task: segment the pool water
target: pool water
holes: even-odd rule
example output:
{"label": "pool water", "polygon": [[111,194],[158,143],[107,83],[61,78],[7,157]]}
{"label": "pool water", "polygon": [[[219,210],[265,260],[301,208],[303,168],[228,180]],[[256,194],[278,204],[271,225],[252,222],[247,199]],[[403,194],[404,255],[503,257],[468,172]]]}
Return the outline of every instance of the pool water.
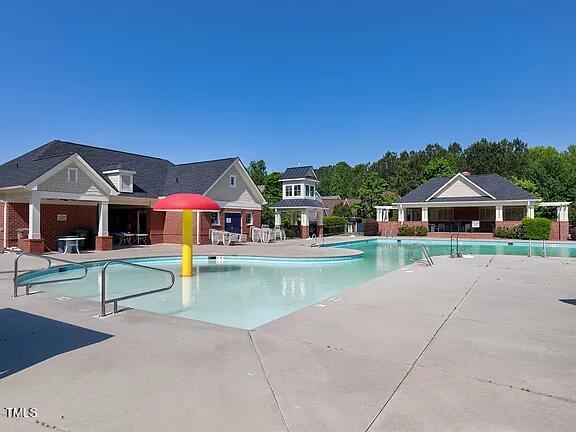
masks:
{"label": "pool water", "polygon": [[[174,287],[169,290],[121,302],[122,306],[244,329],[252,329],[320,301],[336,296],[344,290],[356,286],[409,264],[408,253],[413,241],[378,240],[339,244],[334,246],[361,250],[365,253],[357,259],[323,260],[255,259],[228,257],[216,260],[201,256],[195,260],[195,276],[188,278],[177,277]],[[170,280],[166,274],[149,270],[112,264],[107,271],[107,298],[139,292],[165,286]],[[99,301],[100,295],[99,277],[100,266],[89,267],[88,276],[80,281],[61,282],[37,286],[49,294]],[[500,242],[463,242],[461,250],[466,254],[503,254],[528,255],[528,245],[519,243],[509,244]],[[179,257],[172,258],[140,259],[132,262],[169,270],[178,276],[180,269]],[[34,280],[50,280],[73,276],[82,272],[78,267],[62,273],[57,273],[23,276]],[[439,241],[425,242],[431,255],[448,255],[450,250],[449,242]],[[576,256],[576,248],[563,245],[548,245],[548,256]],[[541,247],[533,246],[533,255],[541,254]]]}

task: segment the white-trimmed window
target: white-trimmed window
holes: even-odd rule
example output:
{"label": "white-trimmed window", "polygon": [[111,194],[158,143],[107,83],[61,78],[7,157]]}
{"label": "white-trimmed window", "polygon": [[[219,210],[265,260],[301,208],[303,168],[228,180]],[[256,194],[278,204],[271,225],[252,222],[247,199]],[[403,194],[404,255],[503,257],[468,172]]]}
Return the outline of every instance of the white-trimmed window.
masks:
{"label": "white-trimmed window", "polygon": [[69,167],[67,171],[68,177],[68,182],[71,183],[78,183],[78,170],[77,168]]}
{"label": "white-trimmed window", "polygon": [[235,188],[237,184],[236,180],[236,176],[234,175],[230,175],[229,182],[230,187]]}
{"label": "white-trimmed window", "polygon": [[526,206],[503,206],[503,221],[521,221],[526,215]]}
{"label": "white-trimmed window", "polygon": [[211,225],[220,225],[220,213],[218,212],[212,212],[211,215]]}
{"label": "white-trimmed window", "polygon": [[130,192],[130,194],[133,190],[133,179],[132,175],[127,174],[123,174],[120,176],[121,186],[121,192]]}
{"label": "white-trimmed window", "polygon": [[247,212],[245,216],[246,220],[246,224],[249,225],[253,225],[253,216],[251,212]]}
{"label": "white-trimmed window", "polygon": [[292,185],[286,185],[285,188],[285,196],[288,197],[292,197],[293,193],[293,189]]}
{"label": "white-trimmed window", "polygon": [[301,196],[301,185],[294,185],[294,196]]}
{"label": "white-trimmed window", "polygon": [[310,197],[314,197],[315,195],[315,186],[313,185],[305,185],[305,192],[306,196]]}

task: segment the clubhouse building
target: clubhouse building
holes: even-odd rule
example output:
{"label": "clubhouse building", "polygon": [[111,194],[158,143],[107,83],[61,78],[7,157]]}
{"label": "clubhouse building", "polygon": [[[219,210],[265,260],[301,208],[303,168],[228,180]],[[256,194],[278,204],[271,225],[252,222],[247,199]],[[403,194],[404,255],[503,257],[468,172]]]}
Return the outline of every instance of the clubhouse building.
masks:
{"label": "clubhouse building", "polygon": [[0,247],[18,246],[24,251],[38,253],[57,248],[59,238],[80,231],[86,236],[86,247],[98,250],[111,250],[114,233],[139,233],[147,243],[181,243],[181,214],[174,212],[154,212],[151,207],[157,199],[175,193],[194,193],[208,196],[220,204],[221,212],[197,213],[195,240],[198,244],[209,242],[210,228],[248,234],[251,226],[261,226],[261,207],[266,201],[238,157],[217,160],[178,164],[159,158],[56,140],[48,143],[0,166]]}
{"label": "clubhouse building", "polygon": [[[520,224],[525,217],[533,218],[536,206],[556,207],[557,211],[557,220],[552,222],[551,240],[567,240],[569,235],[568,208],[571,202],[544,202],[500,175],[494,174],[474,175],[464,172],[451,177],[440,177],[432,179],[408,193],[390,206],[376,206],[380,235],[395,236],[398,232],[398,227],[404,225],[418,225],[426,227],[430,237],[448,237],[454,232],[460,233],[462,238],[492,238],[494,230],[499,227],[512,227]],[[397,213],[397,221],[391,217],[393,211]]]}

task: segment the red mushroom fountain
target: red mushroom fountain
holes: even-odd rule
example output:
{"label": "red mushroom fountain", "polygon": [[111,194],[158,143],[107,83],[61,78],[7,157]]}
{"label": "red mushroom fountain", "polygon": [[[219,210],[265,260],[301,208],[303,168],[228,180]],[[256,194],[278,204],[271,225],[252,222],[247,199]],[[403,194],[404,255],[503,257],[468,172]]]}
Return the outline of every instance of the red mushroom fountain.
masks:
{"label": "red mushroom fountain", "polygon": [[193,250],[194,212],[205,211],[212,212],[221,210],[219,204],[213,200],[203,195],[182,193],[178,194],[174,194],[159,200],[153,205],[153,210],[158,211],[182,211],[182,277],[188,277],[193,275]]}

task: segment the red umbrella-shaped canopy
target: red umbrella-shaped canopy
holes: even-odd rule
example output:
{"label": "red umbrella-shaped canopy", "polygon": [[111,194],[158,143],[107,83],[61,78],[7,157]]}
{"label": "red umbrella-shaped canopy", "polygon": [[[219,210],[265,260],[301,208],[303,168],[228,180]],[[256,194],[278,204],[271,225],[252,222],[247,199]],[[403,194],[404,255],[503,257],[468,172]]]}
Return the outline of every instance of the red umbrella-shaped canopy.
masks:
{"label": "red umbrella-shaped canopy", "polygon": [[174,194],[158,200],[152,208],[156,211],[176,211],[180,210],[213,211],[221,210],[219,204],[213,200],[203,195],[195,194],[180,193],[178,194]]}

